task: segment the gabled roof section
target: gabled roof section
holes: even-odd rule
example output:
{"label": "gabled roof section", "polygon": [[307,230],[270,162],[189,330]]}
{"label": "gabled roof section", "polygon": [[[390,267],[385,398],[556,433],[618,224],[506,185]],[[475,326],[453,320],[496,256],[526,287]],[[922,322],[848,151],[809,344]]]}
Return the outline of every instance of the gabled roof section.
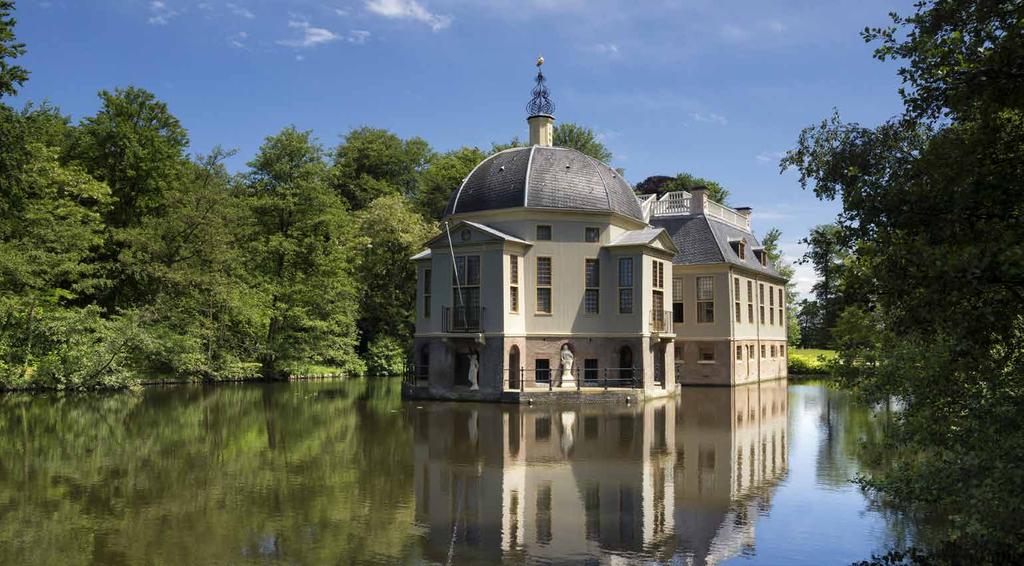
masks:
{"label": "gabled roof section", "polygon": [[[467,228],[483,234],[495,239],[526,245],[532,245],[530,242],[508,234],[489,226],[479,223],[465,220],[459,222],[454,225],[449,227],[449,231],[453,234],[462,229]],[[447,232],[442,229],[442,232],[424,244],[429,248],[439,241],[447,242]],[[453,237],[453,243],[459,243],[454,236]]]}
{"label": "gabled roof section", "polygon": [[754,253],[747,253],[745,259],[740,259],[732,244],[743,241],[748,249],[752,251],[762,247],[759,242],[752,234],[733,225],[704,215],[691,215],[674,217],[652,218],[652,224],[666,230],[679,251],[673,259],[673,264],[692,265],[726,263],[742,267],[752,271],[779,278],[782,277],[769,261],[766,266],[762,266]]}
{"label": "gabled roof section", "polygon": [[679,250],[669,235],[663,228],[657,227],[647,227],[642,229],[624,232],[605,246],[603,247],[616,247],[640,245],[641,246],[653,246],[656,241],[660,242],[666,251],[674,254],[678,254]]}
{"label": "gabled roof section", "polygon": [[414,261],[430,259],[432,256],[432,251],[428,248],[410,257],[410,260]]}

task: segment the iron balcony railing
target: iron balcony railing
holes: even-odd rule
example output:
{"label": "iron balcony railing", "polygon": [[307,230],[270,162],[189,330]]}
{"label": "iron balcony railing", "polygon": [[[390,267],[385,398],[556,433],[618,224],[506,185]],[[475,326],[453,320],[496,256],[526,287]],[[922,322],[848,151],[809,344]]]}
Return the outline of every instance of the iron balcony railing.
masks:
{"label": "iron balcony railing", "polygon": [[650,328],[651,332],[660,333],[668,333],[672,332],[672,311],[657,309],[651,311],[650,324]]}
{"label": "iron balcony railing", "polygon": [[478,306],[457,306],[455,307],[443,307],[443,332],[450,333],[475,333],[482,332],[482,314],[483,308]]}

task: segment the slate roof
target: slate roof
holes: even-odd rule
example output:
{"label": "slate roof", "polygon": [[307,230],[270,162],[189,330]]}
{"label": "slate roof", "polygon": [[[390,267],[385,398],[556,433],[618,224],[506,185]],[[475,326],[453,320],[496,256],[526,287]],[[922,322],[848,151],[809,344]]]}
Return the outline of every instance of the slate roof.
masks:
{"label": "slate roof", "polygon": [[539,146],[508,149],[490,156],[477,165],[450,199],[444,216],[459,213],[518,207],[611,211],[643,221],[640,206],[629,184],[610,166],[572,149]]}
{"label": "slate roof", "polygon": [[[675,217],[651,218],[651,224],[665,229],[680,252],[673,259],[673,264],[690,265],[728,263],[770,276],[782,278],[769,260],[767,266],[762,266],[753,252],[754,248],[760,247],[760,243],[752,234],[732,225],[701,214]],[[745,258],[741,260],[729,243],[744,240],[748,251]]]}
{"label": "slate roof", "polygon": [[[659,227],[647,227],[642,229],[629,231],[623,233],[604,247],[613,247],[639,245],[649,245],[662,234],[666,233],[664,229]],[[679,251],[669,248],[670,253]]]}
{"label": "slate roof", "polygon": [[469,221],[462,221],[455,226],[467,225],[478,229],[486,233],[488,233],[500,239],[529,245],[530,242],[508,234],[486,225],[480,223]]}

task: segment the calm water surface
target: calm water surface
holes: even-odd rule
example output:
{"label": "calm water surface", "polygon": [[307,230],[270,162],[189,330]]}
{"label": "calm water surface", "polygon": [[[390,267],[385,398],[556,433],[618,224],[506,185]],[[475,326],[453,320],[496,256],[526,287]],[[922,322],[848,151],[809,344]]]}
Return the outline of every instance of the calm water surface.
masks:
{"label": "calm water surface", "polygon": [[855,449],[860,438],[876,433],[882,416],[819,384],[772,383],[731,389],[686,388],[678,399],[632,406],[534,408],[468,404],[402,403],[397,380],[147,388],[140,392],[96,395],[0,396],[0,564],[170,564],[529,563],[846,564],[901,542],[907,537],[897,518],[877,510],[848,480],[858,472]]}

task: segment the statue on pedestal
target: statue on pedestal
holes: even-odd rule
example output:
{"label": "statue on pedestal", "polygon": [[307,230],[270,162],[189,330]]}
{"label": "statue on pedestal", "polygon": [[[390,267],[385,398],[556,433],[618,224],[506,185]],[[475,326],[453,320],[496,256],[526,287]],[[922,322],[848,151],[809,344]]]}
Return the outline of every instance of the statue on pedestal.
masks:
{"label": "statue on pedestal", "polygon": [[562,367],[561,382],[561,387],[575,387],[572,371],[574,360],[574,356],[570,349],[568,344],[562,344],[560,355]]}
{"label": "statue on pedestal", "polygon": [[468,380],[470,384],[470,390],[474,391],[479,390],[478,378],[479,366],[478,355],[474,352],[469,354],[469,359]]}

